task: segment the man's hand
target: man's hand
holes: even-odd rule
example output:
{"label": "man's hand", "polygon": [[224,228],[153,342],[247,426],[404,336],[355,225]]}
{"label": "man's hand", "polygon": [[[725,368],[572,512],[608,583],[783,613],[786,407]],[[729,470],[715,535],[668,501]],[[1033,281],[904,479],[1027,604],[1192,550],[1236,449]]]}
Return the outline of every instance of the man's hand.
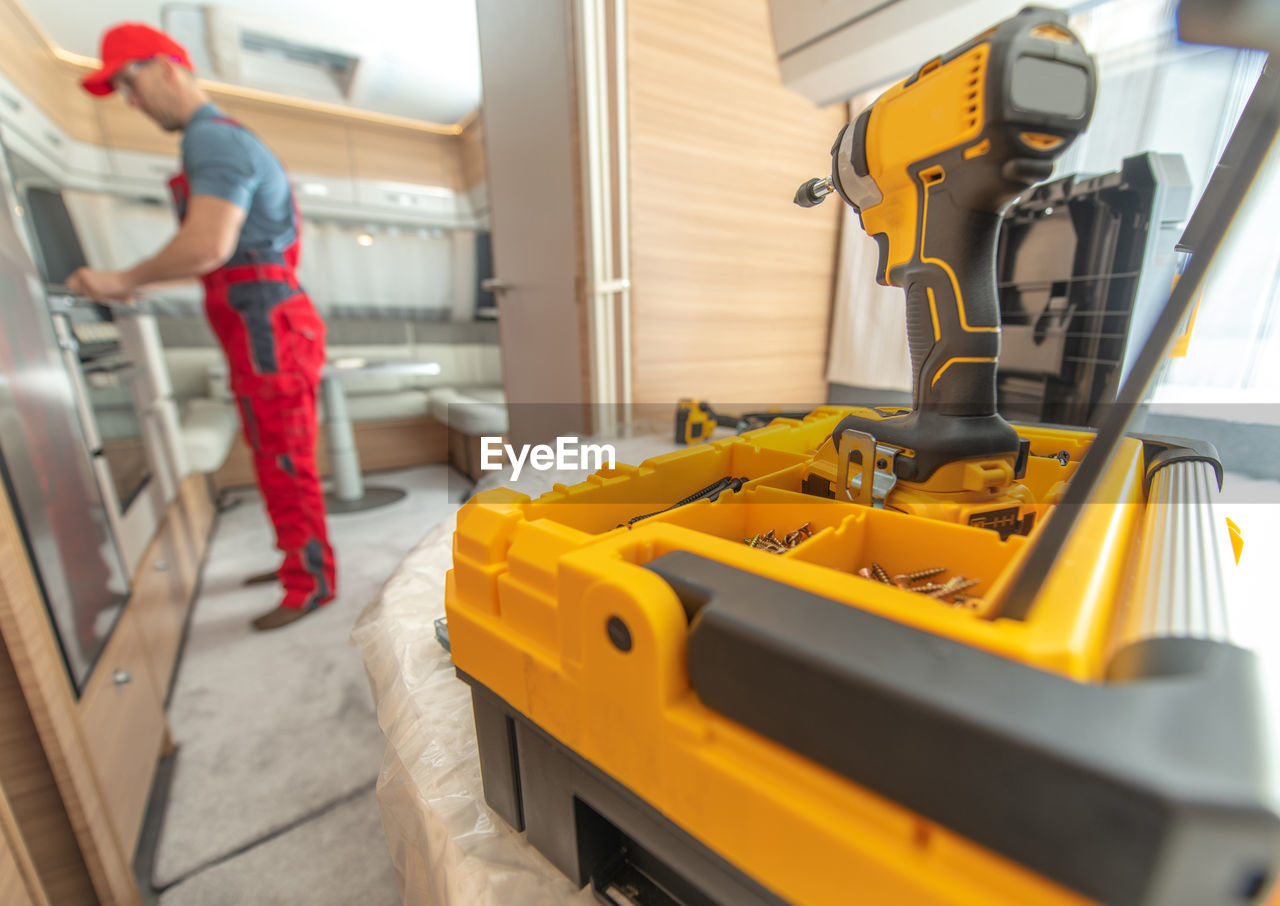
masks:
{"label": "man's hand", "polygon": [[129,302],[135,298],[134,287],[126,271],[111,271],[82,267],[73,273],[66,281],[68,287],[72,292],[92,299],[99,302]]}

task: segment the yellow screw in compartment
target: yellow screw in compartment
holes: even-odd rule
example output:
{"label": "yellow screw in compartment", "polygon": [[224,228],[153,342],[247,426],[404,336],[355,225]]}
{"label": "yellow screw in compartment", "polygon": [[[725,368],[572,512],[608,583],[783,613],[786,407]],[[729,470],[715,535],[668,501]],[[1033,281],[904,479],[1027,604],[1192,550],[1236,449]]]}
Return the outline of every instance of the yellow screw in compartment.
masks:
{"label": "yellow screw in compartment", "polygon": [[947,567],[938,567],[934,568],[920,570],[896,577],[901,578],[911,583],[943,573],[947,571]]}
{"label": "yellow screw in compartment", "polygon": [[810,528],[811,523],[807,522],[794,531],[788,533],[780,540],[776,535],[775,530],[771,529],[764,533],[759,533],[753,537],[743,539],[748,546],[761,550],[777,553],[782,553],[793,548],[813,534]]}
{"label": "yellow screw in compartment", "polygon": [[932,597],[940,599],[952,594],[959,592],[978,584],[980,580],[972,579],[968,579],[962,576],[958,576],[950,580],[940,589],[927,593]]}

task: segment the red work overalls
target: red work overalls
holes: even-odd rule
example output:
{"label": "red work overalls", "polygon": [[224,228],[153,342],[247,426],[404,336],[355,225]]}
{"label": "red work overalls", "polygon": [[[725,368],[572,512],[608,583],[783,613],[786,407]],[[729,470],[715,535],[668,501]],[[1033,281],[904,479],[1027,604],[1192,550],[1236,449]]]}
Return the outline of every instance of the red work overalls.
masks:
{"label": "red work overalls", "polygon": [[[285,592],[281,607],[310,610],[332,599],[335,592],[335,564],[326,529],[324,497],[316,463],[317,389],[325,359],[325,325],[298,281],[295,270],[299,256],[301,223],[295,208],[295,242],[281,253],[268,249],[240,249],[219,269],[203,276],[206,316],[227,358],[231,391],[236,397],[247,442],[253,450],[258,483],[284,559],[278,573]],[[169,181],[180,220],[185,217],[190,188],[184,173]],[[219,121],[243,128],[232,119],[218,117]]]}

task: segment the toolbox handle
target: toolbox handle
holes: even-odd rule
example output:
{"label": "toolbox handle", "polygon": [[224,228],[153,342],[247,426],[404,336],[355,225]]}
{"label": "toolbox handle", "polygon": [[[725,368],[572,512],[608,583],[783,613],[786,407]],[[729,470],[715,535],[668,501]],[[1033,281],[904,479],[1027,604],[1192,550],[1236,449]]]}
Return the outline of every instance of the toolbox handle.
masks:
{"label": "toolbox handle", "polygon": [[1229,618],[1227,589],[1230,540],[1225,521],[1216,513],[1215,500],[1221,482],[1221,465],[1203,451],[1174,447],[1155,456],[1147,472],[1148,495],[1131,584],[1119,618],[1117,643],[1108,667],[1108,678],[1114,682],[1146,677],[1181,675],[1197,670],[1204,648],[1197,640],[1242,644]]}

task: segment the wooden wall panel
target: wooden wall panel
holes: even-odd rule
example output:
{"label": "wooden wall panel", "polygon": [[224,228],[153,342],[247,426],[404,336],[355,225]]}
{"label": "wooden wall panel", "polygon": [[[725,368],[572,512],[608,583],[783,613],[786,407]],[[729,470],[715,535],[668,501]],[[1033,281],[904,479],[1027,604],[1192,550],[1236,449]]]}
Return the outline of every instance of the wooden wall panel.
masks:
{"label": "wooden wall panel", "polygon": [[0,782],[42,886],[56,904],[97,904],[97,897],[79,852],[76,836],[62,803],[54,777],[7,651],[0,644],[0,753]]}
{"label": "wooden wall panel", "polygon": [[0,902],[17,906],[49,906],[49,902],[10,804],[2,788],[0,788]]}
{"label": "wooden wall panel", "polygon": [[266,143],[290,172],[350,178],[352,171],[347,125],[335,117],[324,116],[300,109],[284,107],[254,100],[226,96],[214,93],[213,100],[229,115],[239,120]]}
{"label": "wooden wall panel", "polygon": [[15,906],[48,906],[48,901],[30,860],[23,840],[2,789],[0,789],[0,903],[11,904]]}
{"label": "wooden wall panel", "polygon": [[90,96],[81,90],[76,80],[76,75],[55,58],[49,50],[41,33],[32,24],[25,11],[13,0],[0,0],[0,67],[19,89],[48,116],[73,138],[80,141],[98,142],[98,126]]}
{"label": "wooden wall panel", "polygon": [[355,178],[363,180],[386,180],[457,189],[463,188],[459,156],[461,146],[457,136],[445,136],[369,124],[359,128],[348,126]]}
{"label": "wooden wall panel", "polygon": [[781,85],[765,0],[708,0],[694,5],[674,0],[635,0],[628,4],[628,52],[634,385],[636,403],[674,403],[680,396],[696,396],[717,404],[807,404],[825,401],[824,369],[841,205],[832,203],[808,211],[792,204],[795,190],[804,180],[830,172],[829,148],[846,116],[843,105],[821,110]]}
{"label": "wooden wall panel", "polygon": [[92,142],[116,149],[167,155],[176,159],[179,152],[180,133],[165,131],[140,111],[131,107],[117,94],[100,99],[90,99],[100,127],[99,136]]}
{"label": "wooden wall panel", "polygon": [[478,114],[464,130],[459,137],[460,146],[461,188],[465,191],[485,182],[487,174],[484,141],[483,117]]}
{"label": "wooden wall panel", "polygon": [[[48,795],[48,775],[52,776],[60,800],[37,814],[57,823],[57,808],[63,807],[98,900],[119,904],[140,904],[141,898],[131,867],[106,814],[102,788],[92,768],[76,714],[72,691],[7,493],[0,486],[0,637],[16,681],[0,681],[0,688],[20,689],[48,769],[38,787],[39,795]],[[44,833],[33,832],[18,810],[20,799],[16,790],[6,782],[6,792],[22,824],[25,839],[52,901],[59,903],[92,903],[97,901],[56,890],[54,884],[74,882],[73,871],[61,872],[52,883],[46,876],[42,862],[45,844],[38,842]],[[53,860],[69,858],[64,842],[51,830],[48,838]],[[40,767],[33,763],[32,770],[41,773]],[[10,749],[5,747],[6,765]]]}
{"label": "wooden wall panel", "polygon": [[[260,98],[209,89],[213,101],[258,134],[292,172],[346,178],[372,179],[437,186],[461,190],[476,185],[463,179],[461,137],[387,123]],[[111,148],[177,156],[180,136],[165,132],[118,97],[94,100],[77,83],[87,70],[53,56],[46,39],[17,0],[0,0],[0,68],[31,101],[74,139]]]}

